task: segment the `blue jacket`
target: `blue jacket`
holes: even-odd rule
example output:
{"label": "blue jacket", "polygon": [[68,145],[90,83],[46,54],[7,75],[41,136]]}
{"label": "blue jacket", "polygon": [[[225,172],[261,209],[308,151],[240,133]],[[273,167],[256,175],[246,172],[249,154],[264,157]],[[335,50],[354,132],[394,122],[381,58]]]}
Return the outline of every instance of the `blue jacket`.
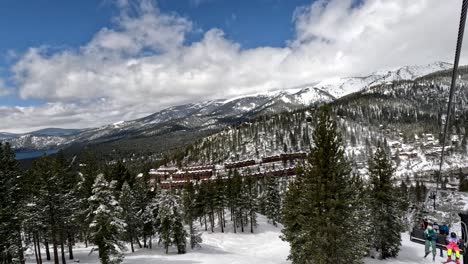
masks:
{"label": "blue jacket", "polygon": [[425,240],[434,241],[436,241],[438,236],[436,232],[433,231],[435,230],[426,230],[424,233]]}

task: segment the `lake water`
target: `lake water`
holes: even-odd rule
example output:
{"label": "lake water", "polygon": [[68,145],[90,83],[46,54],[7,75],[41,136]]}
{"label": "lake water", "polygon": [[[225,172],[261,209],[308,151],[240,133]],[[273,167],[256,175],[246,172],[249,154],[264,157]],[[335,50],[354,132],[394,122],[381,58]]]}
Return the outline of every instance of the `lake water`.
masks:
{"label": "lake water", "polygon": [[31,151],[27,151],[15,152],[16,158],[18,160],[34,158],[39,157],[44,154],[53,154],[59,151],[59,149],[52,149],[48,150]]}

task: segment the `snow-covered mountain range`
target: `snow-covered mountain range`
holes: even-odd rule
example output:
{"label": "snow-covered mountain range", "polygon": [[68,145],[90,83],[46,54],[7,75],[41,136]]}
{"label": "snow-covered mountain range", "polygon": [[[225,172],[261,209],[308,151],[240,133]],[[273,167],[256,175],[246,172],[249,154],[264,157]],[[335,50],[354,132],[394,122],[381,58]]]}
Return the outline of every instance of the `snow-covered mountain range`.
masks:
{"label": "snow-covered mountain range", "polygon": [[74,143],[95,143],[118,140],[124,138],[156,136],[176,131],[206,131],[215,130],[227,125],[238,123],[260,115],[283,112],[306,107],[315,104],[330,102],[341,97],[364,89],[374,85],[401,80],[412,80],[427,74],[451,68],[452,64],[441,62],[420,66],[407,66],[387,71],[379,71],[363,77],[351,77],[328,79],[316,84],[292,89],[280,90],[250,95],[239,96],[235,98],[215,100],[176,106],[165,109],[156,113],[136,120],[119,122],[95,128],[78,130],[62,129],[45,129],[24,134],[0,133],[0,141],[9,141],[16,150],[33,150],[57,148],[62,148]]}
{"label": "snow-covered mountain range", "polygon": [[413,80],[419,77],[432,73],[452,68],[452,64],[444,62],[437,62],[425,65],[406,66],[390,70],[384,70],[375,72],[367,76],[355,77],[332,78],[320,82],[313,87],[315,87],[328,93],[337,98],[353,93],[372,86],[395,81],[406,80]]}

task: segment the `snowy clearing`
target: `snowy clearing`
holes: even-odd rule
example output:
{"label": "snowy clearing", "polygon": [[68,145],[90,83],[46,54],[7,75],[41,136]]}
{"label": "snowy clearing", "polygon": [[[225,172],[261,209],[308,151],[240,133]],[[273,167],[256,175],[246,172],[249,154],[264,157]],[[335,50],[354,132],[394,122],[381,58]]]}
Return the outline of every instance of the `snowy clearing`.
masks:
{"label": "snowy clearing", "polygon": [[[264,216],[258,214],[258,226],[253,235],[248,228],[245,233],[232,233],[232,229],[228,224],[226,233],[222,233],[216,229],[214,234],[209,231],[203,233],[203,242],[200,248],[192,250],[188,249],[186,254],[178,255],[175,248],[171,249],[170,253],[166,255],[163,248],[157,246],[156,240],[152,250],[146,249],[139,250],[134,253],[127,253],[123,263],[130,264],[160,263],[177,264],[202,263],[211,264],[224,263],[222,264],[230,263],[234,264],[249,263],[275,264],[290,263],[286,259],[289,253],[289,246],[287,242],[283,242],[279,237],[281,233],[281,226],[275,227],[267,222]],[[99,263],[97,252],[88,255],[91,248],[76,248],[74,252],[76,260],[80,260],[79,264],[94,264]],[[28,255],[29,259],[26,263],[35,263],[34,255]],[[68,263],[73,263],[73,260],[69,260]],[[47,261],[43,263],[53,263]],[[44,249],[42,253],[44,258]]]}
{"label": "snowy clearing", "polygon": [[[162,248],[155,245],[152,250],[146,249],[137,250],[135,253],[127,253],[123,263],[128,264],[156,264],[160,263],[175,264],[188,264],[192,263],[197,264],[249,264],[253,263],[260,264],[284,264],[292,262],[286,260],[289,253],[289,247],[288,243],[282,241],[279,237],[281,234],[281,226],[275,227],[266,222],[266,218],[262,215],[258,215],[258,226],[254,234],[248,232],[234,234],[231,229],[227,225],[227,232],[223,234],[217,229],[215,233],[207,232],[203,232],[203,240],[202,247],[194,250],[189,249],[186,254],[178,255],[173,247],[167,256]],[[408,233],[402,233],[402,247],[399,256],[395,259],[389,259],[383,261],[369,258],[364,261],[367,264],[384,264],[393,263],[397,264],[424,263],[433,263],[431,255],[426,259],[423,258],[424,252],[424,246],[410,241]],[[99,263],[97,252],[88,255],[91,248],[76,248],[74,252],[75,258],[81,264],[95,264]],[[444,258],[441,258],[438,254],[435,263],[440,263],[446,259],[446,251],[444,251]],[[35,263],[34,255],[29,255],[27,263]],[[73,260],[67,259],[68,263],[74,263]],[[44,250],[42,250],[43,258],[45,255]],[[54,263],[46,261],[42,263]]]}

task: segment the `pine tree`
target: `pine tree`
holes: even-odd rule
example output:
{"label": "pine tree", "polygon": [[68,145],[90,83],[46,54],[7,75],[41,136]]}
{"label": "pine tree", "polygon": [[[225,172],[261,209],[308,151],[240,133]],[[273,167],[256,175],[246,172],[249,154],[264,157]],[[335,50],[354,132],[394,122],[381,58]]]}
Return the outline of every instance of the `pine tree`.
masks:
{"label": "pine tree", "polygon": [[23,252],[21,232],[21,224],[25,216],[20,213],[24,203],[25,193],[25,187],[24,177],[19,172],[18,165],[13,152],[8,143],[2,144],[0,142],[0,195],[1,193],[0,203],[0,263],[24,263],[25,261]]}
{"label": "pine tree", "polygon": [[183,221],[183,214],[179,199],[175,199],[175,201],[173,209],[173,216],[174,220],[173,227],[173,235],[172,240],[173,244],[177,247],[178,254],[182,254],[186,253],[186,245],[187,243],[186,239],[187,237],[187,233],[184,228]]}
{"label": "pine tree", "polygon": [[305,198],[302,192],[304,177],[299,177],[299,175],[303,175],[304,172],[300,169],[301,171],[294,182],[290,183],[284,199],[282,214],[283,227],[281,239],[290,243],[290,253],[288,257],[294,263],[305,263],[309,257],[306,251],[304,250],[303,245],[306,244],[307,238],[305,234],[305,228],[304,219],[298,216],[303,214],[302,210],[303,210],[301,203],[305,202]]}
{"label": "pine tree", "polygon": [[371,178],[370,203],[372,222],[372,237],[374,238],[373,245],[379,252],[381,259],[392,257],[396,257],[400,249],[401,243],[401,233],[403,230],[402,218],[403,212],[401,209],[401,204],[402,200],[398,189],[394,187],[392,182],[393,170],[390,160],[382,147],[379,145],[374,155],[372,162],[369,167]]}
{"label": "pine tree", "polygon": [[195,219],[197,215],[196,195],[194,186],[190,181],[186,187],[183,195],[184,217],[185,222],[189,227],[190,245],[192,249],[200,245],[202,241],[201,235],[196,228],[194,224]]}
{"label": "pine tree", "polygon": [[133,177],[125,165],[122,160],[119,160],[112,168],[109,174],[111,175],[106,175],[108,180],[111,181],[116,181],[116,191],[120,191],[124,182],[127,182],[132,187],[135,180],[135,177]]}
{"label": "pine tree", "polygon": [[122,209],[119,204],[114,195],[115,188],[113,183],[108,183],[101,173],[97,177],[93,187],[92,195],[89,199],[92,209],[92,221],[90,227],[91,232],[90,236],[94,243],[97,247],[98,245],[99,257],[102,264],[113,264],[122,263],[124,256],[121,252],[124,248],[123,242],[119,239],[119,235],[125,233],[125,222],[121,219],[122,215]]}
{"label": "pine tree", "polygon": [[256,214],[258,206],[257,195],[257,186],[256,181],[253,176],[246,176],[245,181],[246,196],[247,210],[248,215],[250,222],[250,230],[252,234],[254,231],[254,227],[256,227],[257,223],[257,219]]}
{"label": "pine tree", "polygon": [[345,159],[341,136],[337,131],[337,125],[330,115],[330,108],[324,107],[319,111],[317,125],[313,134],[314,146],[311,151],[304,169],[304,173],[297,176],[297,183],[292,184],[287,192],[282,213],[282,219],[284,227],[282,238],[291,244],[291,253],[289,257],[294,263],[360,263],[362,258],[362,239],[354,230],[359,224],[355,217],[358,209],[354,200],[349,198],[357,191],[350,173],[349,163]]}
{"label": "pine tree", "polygon": [[167,254],[172,243],[172,234],[173,230],[172,230],[174,218],[173,220],[173,202],[171,198],[168,194],[162,194],[159,200],[159,212],[157,216],[157,220],[159,223],[159,227],[158,231],[160,240],[165,248],[165,253]]}
{"label": "pine tree", "polygon": [[277,223],[280,222],[281,212],[281,200],[279,191],[278,180],[275,176],[269,175],[267,179],[265,194],[265,214],[269,221],[275,226],[277,226]]}
{"label": "pine tree", "polygon": [[160,196],[159,202],[159,212],[157,218],[159,223],[159,233],[160,239],[165,249],[166,255],[169,251],[169,247],[172,245],[176,246],[179,254],[182,254],[186,252],[186,240],[187,234],[183,226],[183,221],[182,216],[181,205],[178,197],[173,194],[169,193],[165,193]]}
{"label": "pine tree", "polygon": [[[35,207],[39,210],[45,225],[44,236],[46,236],[47,241],[52,241],[53,256],[54,264],[59,262],[58,248],[61,238],[62,223],[61,223],[63,214],[61,209],[63,205],[62,200],[63,199],[61,187],[61,178],[56,169],[56,165],[50,156],[44,155],[33,163],[33,166],[31,170],[31,175],[34,179],[34,190],[37,200],[34,201]],[[36,233],[37,237],[40,234]]]}
{"label": "pine tree", "polygon": [[[136,218],[135,229],[134,237],[139,245],[139,247],[147,247],[147,239],[149,236],[149,247],[152,248],[151,238],[156,232],[158,228],[158,224],[156,220],[158,212],[159,200],[158,202],[157,196],[159,189],[151,191],[150,185],[148,180],[143,177],[141,178],[137,178],[133,186],[134,192],[133,192],[136,209],[137,213]],[[142,246],[138,238],[139,235],[143,236],[143,244]]]}
{"label": "pine tree", "polygon": [[219,225],[221,229],[221,232],[224,233],[225,223],[225,215],[224,211],[226,203],[226,191],[225,184],[220,175],[216,180],[213,187],[214,187],[214,205],[216,212],[218,220]]}
{"label": "pine tree", "polygon": [[136,231],[137,217],[136,212],[137,214],[137,209],[134,197],[133,192],[127,182],[124,182],[121,193],[119,201],[120,205],[122,209],[122,219],[126,225],[125,230],[125,236],[124,234],[125,241],[129,242],[131,246],[131,251],[134,252],[134,235]]}
{"label": "pine tree", "polygon": [[88,198],[92,196],[92,189],[97,176],[100,172],[99,168],[96,161],[96,157],[89,151],[85,151],[83,159],[78,173],[79,177],[77,189],[77,195],[80,203],[79,208],[79,215],[77,216],[77,220],[80,225],[79,229],[80,233],[79,235],[85,243],[86,247],[88,246],[89,234],[89,230],[90,222],[92,219],[87,216],[92,212],[89,211],[91,208]]}

